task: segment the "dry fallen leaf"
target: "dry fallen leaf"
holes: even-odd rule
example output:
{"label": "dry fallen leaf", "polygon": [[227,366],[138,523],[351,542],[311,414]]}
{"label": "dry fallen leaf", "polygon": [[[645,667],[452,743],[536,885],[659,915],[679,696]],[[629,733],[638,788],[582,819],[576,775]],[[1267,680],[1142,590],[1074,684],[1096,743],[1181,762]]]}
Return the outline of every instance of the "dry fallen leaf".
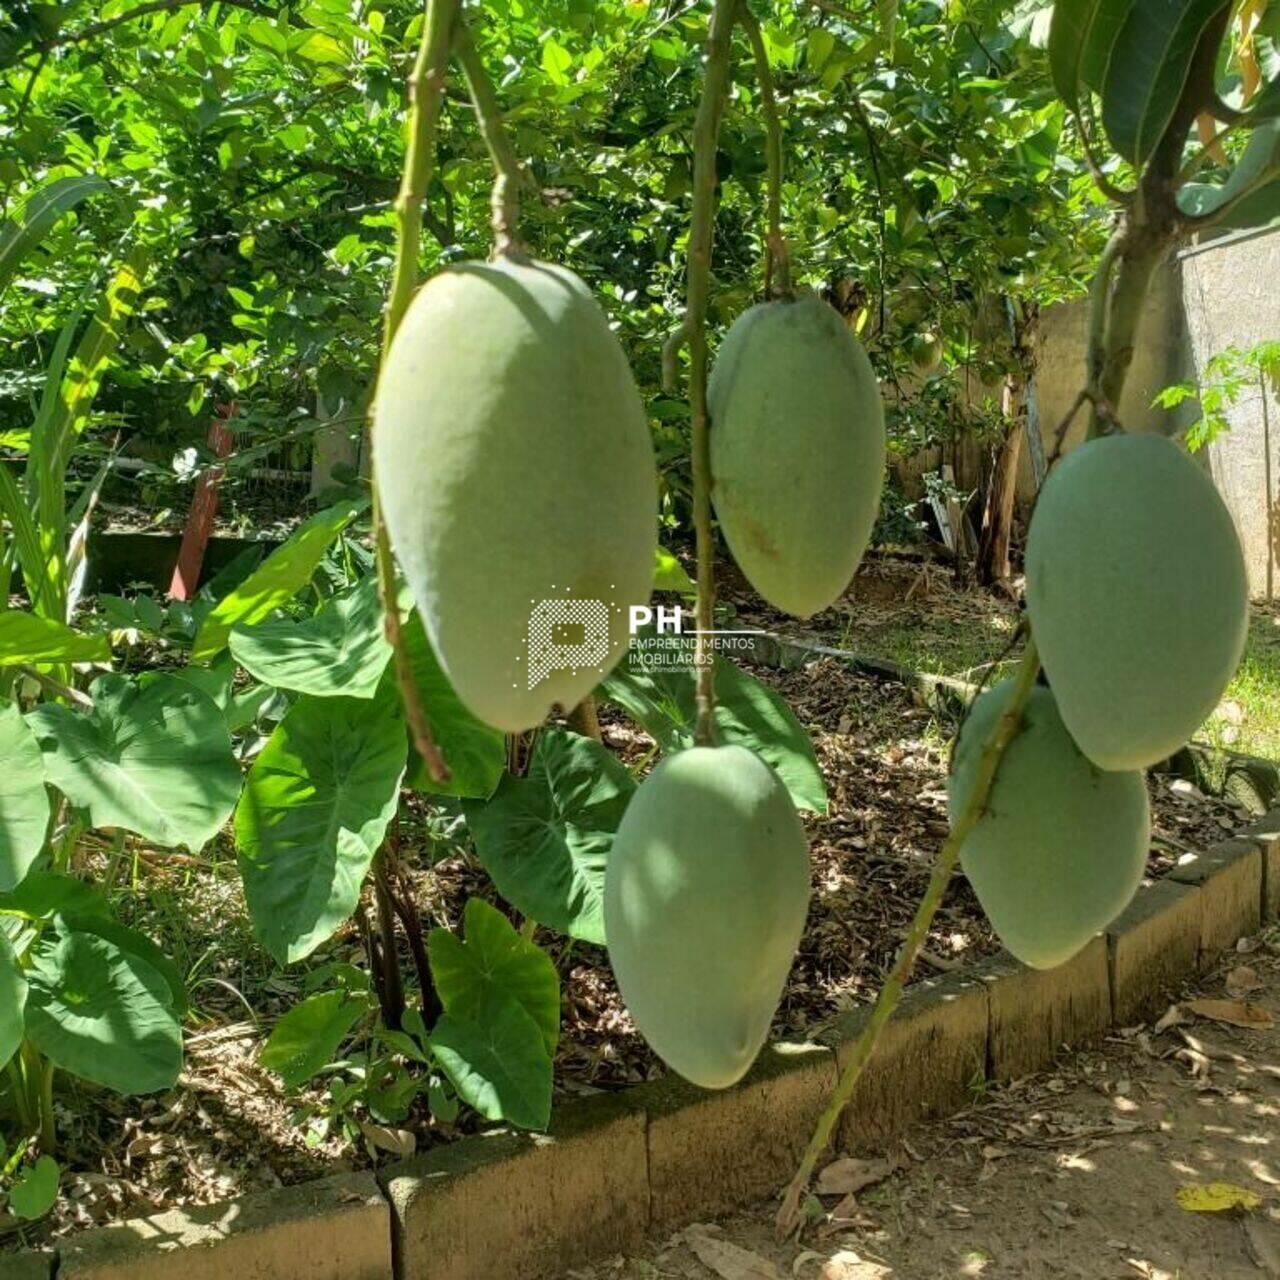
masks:
{"label": "dry fallen leaf", "polygon": [[1155,1024],[1153,1029],[1155,1034],[1159,1034],[1186,1021],[1181,1005],[1175,1004],[1171,1005]]}
{"label": "dry fallen leaf", "polygon": [[1190,1212],[1218,1213],[1239,1208],[1250,1210],[1259,1207],[1261,1200],[1257,1194],[1245,1188],[1227,1182],[1217,1182],[1205,1184],[1187,1184],[1178,1188],[1175,1198],[1180,1207]]}
{"label": "dry fallen leaf", "polygon": [[416,1149],[416,1135],[410,1131],[376,1124],[370,1121],[360,1120],[359,1126],[366,1139],[372,1146],[403,1158],[413,1155]]}
{"label": "dry fallen leaf", "polygon": [[1196,999],[1187,1003],[1186,1008],[1197,1016],[1218,1022],[1251,1029],[1270,1028],[1274,1023],[1274,1017],[1268,1010],[1256,1004],[1241,1000]]}
{"label": "dry fallen leaf", "polygon": [[1238,998],[1260,989],[1263,985],[1255,969],[1247,965],[1240,965],[1233,968],[1227,975],[1225,981],[1225,989],[1230,996]]}
{"label": "dry fallen leaf", "polygon": [[843,1158],[830,1163],[819,1173],[815,1191],[820,1195],[842,1195],[854,1194],[867,1187],[882,1181],[895,1171],[895,1164],[886,1159],[871,1159]]}
{"label": "dry fallen leaf", "polygon": [[714,1228],[706,1224],[693,1224],[683,1232],[685,1242],[699,1260],[724,1280],[780,1280],[779,1272],[773,1263],[762,1256],[733,1244],[717,1235]]}
{"label": "dry fallen leaf", "polygon": [[894,1274],[890,1268],[863,1258],[852,1251],[842,1250],[833,1255],[824,1265],[820,1273],[820,1280],[889,1280]]}

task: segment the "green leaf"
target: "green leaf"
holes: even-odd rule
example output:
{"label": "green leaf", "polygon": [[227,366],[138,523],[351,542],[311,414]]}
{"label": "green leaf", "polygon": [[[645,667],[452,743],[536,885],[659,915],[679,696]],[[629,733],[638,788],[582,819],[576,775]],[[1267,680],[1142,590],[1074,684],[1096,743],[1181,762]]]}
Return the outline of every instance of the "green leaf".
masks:
{"label": "green leaf", "polygon": [[170,1007],[180,1016],[186,1015],[187,1007],[187,995],[185,983],[181,973],[173,962],[151,938],[136,930],[123,925],[105,913],[97,913],[91,909],[82,913],[64,911],[59,914],[61,924],[78,932],[95,935],[104,939],[125,952],[145,962],[163,978],[168,988]]}
{"label": "green leaf", "polygon": [[216,835],[234,807],[240,786],[240,769],[234,757],[224,717],[213,701],[189,683],[166,675],[141,686],[120,674],[101,676],[89,690],[95,706],[87,714],[56,704],[39,705],[27,717],[43,752],[46,777],[76,806],[87,811],[94,827],[120,827],[165,846],[184,845],[196,851]]}
{"label": "green leaf", "polygon": [[[826,791],[809,736],[782,697],[729,660],[717,654],[713,668],[717,701],[715,720],[721,742],[749,747],[777,772],[797,807],[824,814],[827,806]],[[696,713],[694,668],[692,664],[692,636],[670,642],[689,652],[687,664],[649,668],[644,665],[645,651],[634,648],[599,688],[602,695],[618,704],[648,731],[663,751],[669,754],[692,746]]]}
{"label": "green leaf", "polygon": [[76,631],[62,623],[19,610],[0,611],[0,666],[69,662],[109,662],[112,658],[107,635],[87,635]]}
{"label": "green leaf", "polygon": [[437,1020],[429,1042],[440,1066],[462,1100],[488,1120],[504,1120],[526,1129],[545,1129],[550,1120],[553,1081],[551,1060],[536,1023],[518,1003],[500,1000],[484,1007],[476,1021],[460,1020],[446,1013]]}
{"label": "green leaf", "polygon": [[330,990],[310,996],[287,1012],[276,1025],[260,1055],[261,1065],[279,1074],[287,1089],[295,1089],[308,1082],[334,1059],[340,1046],[358,1020],[368,1010],[368,1000],[341,990]]}
{"label": "green leaf", "polygon": [[[1245,229],[1265,225],[1280,215],[1280,120],[1269,120],[1255,127],[1244,150],[1226,181],[1221,184],[1189,183],[1180,189],[1177,197],[1179,206],[1185,214],[1213,218],[1211,225],[1229,229]],[[1275,175],[1269,182],[1267,174]]]}
{"label": "green leaf", "polygon": [[303,697],[286,713],[252,767],[236,814],[235,834],[247,902],[257,936],[280,964],[298,962],[331,936],[354,911],[363,881],[396,808],[407,748],[404,725],[388,685],[384,694],[372,700]]}
{"label": "green leaf", "polygon": [[0,894],[0,912],[37,920],[49,919],[58,914],[81,916],[105,917],[110,915],[110,907],[106,898],[98,889],[74,877],[48,870],[33,870],[10,892]]}
{"label": "green leaf", "polygon": [[269,620],[251,626],[237,625],[230,634],[230,650],[235,660],[257,679],[267,685],[319,697],[343,696],[373,698],[392,653],[384,635],[376,580],[371,577],[334,596],[312,617],[303,621]]}
{"label": "green leaf", "polygon": [[9,1209],[18,1218],[31,1221],[41,1218],[50,1211],[56,1201],[60,1176],[60,1168],[56,1160],[47,1155],[41,1155],[34,1165],[25,1167],[10,1188],[8,1199]]}
{"label": "green leaf", "polygon": [[1056,0],[1053,6],[1048,47],[1051,74],[1056,93],[1072,111],[1078,109],[1081,62],[1088,33],[1098,7],[1098,0]]}
{"label": "green leaf", "polygon": [[330,545],[367,505],[366,500],[346,500],[315,514],[298,527],[287,541],[270,554],[248,577],[218,603],[204,621],[193,645],[191,656],[193,662],[204,661],[217,655],[227,644],[232,629],[238,625],[249,626],[261,621],[309,583]]}
{"label": "green leaf", "polygon": [[1101,94],[1117,39],[1134,4],[1134,0],[1094,0],[1090,10],[1078,64],[1078,82]]}
{"label": "green leaf", "polygon": [[686,594],[693,594],[697,591],[695,585],[681,564],[671,552],[660,546],[656,548],[656,555],[653,585],[654,590],[674,591]]}
{"label": "green leaf", "polygon": [[45,785],[43,761],[39,746],[17,707],[11,703],[0,706],[0,760],[4,761],[0,774],[0,891],[11,890],[21,881],[44,846],[50,814],[49,796]]}
{"label": "green leaf", "polygon": [[539,1029],[547,1055],[553,1054],[559,1035],[560,1004],[558,975],[550,958],[531,941],[520,936],[503,914],[480,898],[469,898],[464,911],[464,941],[444,928],[432,929],[428,939],[429,963],[445,1013],[458,1020],[473,1021],[486,1017],[491,1005],[509,1000],[519,1005]]}
{"label": "green leaf", "polygon": [[181,1031],[165,979],[147,962],[99,935],[59,926],[55,940],[46,933],[35,948],[27,974],[26,1033],[37,1049],[59,1068],[124,1094],[147,1093],[169,1088],[176,1082],[182,1063]]}
{"label": "green leaf", "polygon": [[88,197],[110,189],[110,184],[102,178],[91,175],[77,175],[50,180],[30,195],[14,219],[6,219],[0,226],[0,294],[5,289],[27,252],[37,244],[60,217]]}
{"label": "green leaf", "polygon": [[1134,0],[1112,48],[1102,89],[1103,123],[1113,146],[1126,159],[1139,166],[1149,158],[1168,127],[1185,86],[1196,47],[1207,26],[1223,9],[1223,0]]}
{"label": "green leaf", "polygon": [[492,794],[506,768],[506,742],[503,734],[478,720],[459,700],[437,659],[416,610],[404,626],[402,635],[421,702],[434,737],[443,754],[451,776],[445,783],[438,783],[429,777],[415,749],[411,751],[411,765],[406,785],[418,791],[472,798],[485,798]]}
{"label": "green leaf", "polygon": [[506,775],[489,802],[468,802],[464,807],[477,854],[501,894],[521,912],[550,927],[589,942],[604,945],[603,892],[605,868],[613,838],[636,785],[628,770],[602,744],[562,728],[548,728],[539,736],[526,778]]}
{"label": "green leaf", "polygon": [[24,1007],[27,990],[27,985],[15,951],[5,932],[0,929],[0,1069],[6,1064],[17,1050],[24,1033]]}

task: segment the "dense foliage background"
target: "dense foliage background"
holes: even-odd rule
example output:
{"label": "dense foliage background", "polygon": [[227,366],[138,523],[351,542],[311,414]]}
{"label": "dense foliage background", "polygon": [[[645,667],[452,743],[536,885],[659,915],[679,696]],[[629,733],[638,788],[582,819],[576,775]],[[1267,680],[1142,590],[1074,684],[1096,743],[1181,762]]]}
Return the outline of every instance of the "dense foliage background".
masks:
{"label": "dense foliage background", "polygon": [[[120,440],[184,478],[198,464],[213,406],[236,399],[238,447],[302,462],[318,410],[357,418],[371,375],[393,243],[391,206],[401,162],[405,75],[423,20],[413,0],[174,3],[111,0],[104,4],[19,4],[0,27],[0,212],[12,214],[35,187],[62,174],[98,174],[110,187],[65,216],[0,302],[0,448],[20,455],[55,337],[125,254],[141,246],[144,288],[126,340],[116,353],[87,438],[103,448]],[[755,5],[777,73],[788,152],[783,211],[800,280],[827,291],[858,327],[887,383],[914,392],[892,414],[891,430],[901,451],[993,419],[974,408],[1014,357],[1002,297],[1013,297],[1020,326],[1044,303],[1080,290],[1106,223],[1049,80],[1042,44],[1048,9],[906,0],[891,30],[873,8],[813,0],[773,0]],[[689,196],[689,149],[706,15],[686,0],[496,0],[474,26],[519,146],[544,196],[527,204],[526,228],[539,254],[567,262],[593,284],[620,331],[649,404],[673,502],[684,492],[684,406],[658,389],[660,342],[679,316]],[[722,140],[714,320],[726,325],[760,290],[764,145],[753,73],[744,45]],[[423,265],[487,253],[489,164],[461,85],[450,90],[427,218]],[[946,360],[923,380],[911,367],[912,338],[945,336]],[[155,499],[155,474],[138,497]]]}

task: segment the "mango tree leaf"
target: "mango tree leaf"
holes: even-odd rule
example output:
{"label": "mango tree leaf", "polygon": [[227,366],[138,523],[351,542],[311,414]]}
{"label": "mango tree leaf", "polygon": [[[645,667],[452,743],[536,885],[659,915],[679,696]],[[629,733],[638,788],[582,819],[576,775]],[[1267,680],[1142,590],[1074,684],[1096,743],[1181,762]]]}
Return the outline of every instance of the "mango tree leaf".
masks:
{"label": "mango tree leaf", "polygon": [[1110,141],[1119,154],[1137,166],[1147,161],[1168,127],[1185,86],[1197,44],[1207,25],[1223,9],[1223,0],[1134,0],[1111,50],[1101,94],[1103,123]]}
{"label": "mango tree leaf", "polygon": [[506,775],[489,802],[466,802],[464,809],[479,859],[492,878],[500,894],[523,913],[548,926],[588,942],[604,945],[603,894],[605,866],[615,833],[636,785],[628,770],[600,743],[562,728],[548,728],[539,736],[526,778]]}
{"label": "mango tree leaf", "polygon": [[286,714],[255,761],[236,812],[235,833],[244,888],[256,934],[278,962],[285,964],[301,960],[328,938],[354,911],[363,881],[396,808],[408,748],[403,721],[389,683],[375,700],[302,697]]}
{"label": "mango tree leaf", "polygon": [[1051,74],[1055,90],[1064,103],[1073,111],[1078,108],[1081,61],[1089,28],[1098,7],[1098,0],[1055,0],[1053,6],[1048,47]]}
{"label": "mango tree leaf", "polygon": [[331,990],[312,995],[288,1011],[277,1023],[260,1055],[261,1065],[277,1073],[287,1089],[297,1088],[309,1081],[334,1059],[340,1046],[350,1033],[352,1028],[369,1007],[368,999],[342,990]]}
{"label": "mango tree leaf", "polygon": [[75,175],[48,181],[30,195],[14,218],[5,220],[0,226],[0,293],[5,288],[25,256],[45,235],[59,218],[86,198],[110,189],[110,184],[104,179],[91,175]]}
{"label": "mango tree leaf", "polygon": [[1098,93],[1102,92],[1116,42],[1136,0],[1094,0],[1088,19],[1078,63],[1078,83]]}
{"label": "mango tree leaf", "polygon": [[444,1012],[457,1020],[478,1020],[494,1004],[508,999],[518,1004],[539,1028],[548,1056],[553,1053],[559,1036],[560,1004],[558,975],[550,958],[531,941],[520,936],[503,914],[481,899],[470,898],[464,910],[464,940],[445,929],[433,929],[428,938],[429,961]]}
{"label": "mango tree leaf", "polygon": [[165,978],[141,958],[101,936],[58,925],[56,936],[46,933],[35,948],[27,974],[26,1033],[37,1049],[59,1068],[124,1094],[146,1093],[169,1088],[176,1082],[182,1063],[181,1031]]}
{"label": "mango tree leaf", "polygon": [[237,625],[230,634],[230,651],[235,660],[263,684],[317,697],[345,696],[359,698],[374,698],[392,652],[384,634],[376,580],[369,578],[330,598],[313,617],[303,620],[268,620],[251,626]]}
{"label": "mango tree leaf", "polygon": [[536,1023],[517,1002],[500,1000],[486,1003],[474,1020],[462,1020],[445,1013],[437,1021],[430,1035],[430,1045],[439,1065],[461,1098],[487,1120],[504,1120],[527,1129],[545,1129],[550,1120],[553,1080],[551,1059]]}
{"label": "mango tree leaf", "polygon": [[[1253,129],[1245,148],[1225,182],[1221,184],[1188,183],[1178,191],[1177,200],[1182,212],[1193,216],[1212,217],[1214,226],[1232,229],[1245,229],[1264,225],[1280,215],[1280,120],[1268,120]],[[1268,173],[1277,175],[1269,181],[1265,180]]]}
{"label": "mango tree leaf", "polygon": [[[809,736],[785,702],[774,691],[719,654],[713,663],[717,702],[715,719],[720,741],[750,748],[776,771],[797,807],[824,814],[827,803],[825,787]],[[696,716],[694,668],[692,662],[693,637],[673,638],[664,654],[673,655],[678,648],[688,651],[689,662],[674,666],[646,667],[644,649],[633,647],[625,660],[606,677],[598,692],[619,705],[653,737],[662,751],[669,754],[692,746]]]}
{"label": "mango tree leaf", "polygon": [[49,795],[45,785],[43,761],[38,743],[15,704],[0,705],[0,797],[0,891],[10,891],[21,881],[44,846],[50,813]]}
{"label": "mango tree leaf", "polygon": [[12,945],[4,931],[0,929],[0,1069],[4,1066],[16,1051],[23,1037],[24,1013],[27,985]]}
{"label": "mango tree leaf", "polygon": [[462,797],[485,798],[492,794],[506,767],[506,742],[503,734],[478,720],[459,700],[435,655],[416,610],[405,624],[402,635],[421,702],[435,739],[444,756],[451,775],[447,781],[439,783],[430,778],[415,749],[406,785],[416,790]]}
{"label": "mango tree leaf", "polygon": [[10,1188],[8,1196],[8,1207],[15,1216],[23,1220],[33,1221],[43,1217],[53,1206],[56,1200],[60,1175],[60,1168],[56,1160],[47,1155],[41,1155],[34,1164],[23,1168]]}
{"label": "mango tree leaf", "polygon": [[0,611],[0,667],[13,665],[110,661],[112,656],[108,636],[83,634],[57,621],[18,610]]}
{"label": "mango tree leaf", "polygon": [[265,619],[272,611],[291,598],[311,580],[330,545],[367,505],[365,499],[343,501],[312,516],[297,528],[287,541],[270,554],[256,569],[216,605],[204,621],[193,644],[191,660],[197,662],[212,658],[226,646],[232,629],[238,625],[250,626]]}
{"label": "mango tree leaf", "polygon": [[94,709],[86,713],[56,704],[39,705],[27,717],[43,752],[46,776],[74,805],[87,811],[94,827],[120,827],[165,846],[184,845],[195,851],[216,835],[231,812],[240,789],[240,774],[222,713],[213,701],[189,683],[166,675],[140,685],[120,674],[102,675],[90,689]]}

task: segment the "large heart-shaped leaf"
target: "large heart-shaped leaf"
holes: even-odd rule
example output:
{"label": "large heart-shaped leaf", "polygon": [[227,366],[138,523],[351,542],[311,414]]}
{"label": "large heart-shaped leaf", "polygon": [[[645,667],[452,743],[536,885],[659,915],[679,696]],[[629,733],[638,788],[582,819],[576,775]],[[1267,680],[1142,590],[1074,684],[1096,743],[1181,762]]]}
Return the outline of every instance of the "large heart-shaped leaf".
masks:
{"label": "large heart-shaped leaf", "polygon": [[524,914],[573,937],[604,945],[603,894],[605,866],[615,833],[636,785],[626,768],[601,744],[563,728],[548,728],[539,736],[526,778],[506,775],[488,802],[467,802],[464,807],[478,856],[502,895]]}
{"label": "large heart-shaped leaf", "polygon": [[329,599],[313,617],[300,621],[271,619],[251,626],[237,625],[229,635],[232,656],[259,681],[275,687],[319,697],[347,696],[366,699],[374,697],[392,652],[384,634],[376,581],[371,577]]}
{"label": "large heart-shaped leaf", "polygon": [[55,704],[39,705],[27,717],[43,752],[45,775],[76,806],[87,811],[94,826],[123,828],[164,846],[184,845],[196,850],[215,836],[231,812],[239,792],[240,776],[223,715],[211,699],[187,682],[166,675],[140,685],[124,676],[112,674],[100,677],[90,689],[94,708],[88,714]]}
{"label": "large heart-shaped leaf", "polygon": [[261,621],[305,586],[312,578],[331,543],[368,504],[362,500],[346,500],[317,513],[304,522],[246,578],[218,603],[203,623],[193,645],[191,660],[197,662],[211,659],[226,646],[232,629],[238,625],[250,626]]}
{"label": "large heart-shaped leaf", "polygon": [[416,610],[404,626],[403,638],[421,703],[435,738],[450,770],[450,779],[440,784],[429,777],[422,762],[414,751],[407,785],[419,791],[482,799],[492,794],[506,767],[506,746],[503,734],[478,720],[459,700],[437,659]]}
{"label": "large heart-shaped leaf", "polygon": [[0,666],[31,664],[111,661],[111,651],[107,636],[80,633],[57,621],[17,610],[0,611]]}
{"label": "large heart-shaped leaf", "polygon": [[520,936],[503,914],[481,899],[471,898],[464,909],[464,940],[444,929],[432,929],[428,939],[429,962],[444,1011],[456,1020],[475,1021],[487,1015],[490,1005],[508,999],[518,1004],[539,1028],[548,1055],[553,1054],[559,1035],[560,1006],[558,977],[552,960],[533,942]]}
{"label": "large heart-shaped leaf", "polygon": [[181,1031],[165,979],[143,959],[99,935],[59,926],[55,935],[45,934],[36,948],[27,974],[28,990],[25,1011],[26,1033],[34,1045],[57,1067],[126,1095],[167,1089],[176,1082],[182,1063]]}
{"label": "large heart-shaped leaf", "polygon": [[[713,666],[717,699],[715,722],[721,742],[749,747],[776,771],[797,807],[819,813],[826,812],[826,791],[808,734],[783,699],[730,660],[717,655]],[[671,753],[691,747],[696,716],[695,669],[692,664],[693,637],[672,638],[663,656],[672,658],[674,665],[645,665],[653,651],[634,647],[599,687],[601,694],[619,705],[648,731],[664,752]],[[681,651],[688,661],[674,663]]]}
{"label": "large heart-shaped leaf", "polygon": [[403,720],[389,683],[376,699],[302,697],[285,715],[251,768],[236,815],[235,832],[247,902],[256,934],[281,964],[300,960],[333,934],[355,909],[364,877],[395,811],[408,748]]}
{"label": "large heart-shaped leaf", "polygon": [[49,796],[45,785],[42,754],[37,742],[15,704],[2,704],[0,708],[0,796],[0,892],[13,889],[23,878],[43,847],[50,814]]}
{"label": "large heart-shaped leaf", "polygon": [[1119,154],[1137,166],[1149,159],[1169,125],[1188,78],[1193,55],[1206,27],[1223,9],[1223,0],[1133,0],[1111,50],[1101,91],[1103,122],[1109,139]]}
{"label": "large heart-shaped leaf", "polygon": [[475,1020],[462,1020],[446,1014],[439,1018],[430,1036],[430,1045],[440,1066],[462,1100],[488,1120],[504,1120],[527,1129],[544,1129],[550,1121],[553,1081],[552,1062],[535,1021],[515,1001],[490,1001]]}
{"label": "large heart-shaped leaf", "polygon": [[4,1066],[16,1051],[23,1037],[24,1013],[27,985],[13,947],[4,931],[0,929],[0,1067]]}
{"label": "large heart-shaped leaf", "polygon": [[260,1065],[279,1074],[286,1088],[297,1088],[311,1079],[334,1059],[338,1049],[357,1021],[369,1008],[368,998],[341,990],[329,990],[312,995],[287,1012],[276,1025],[260,1055]]}

